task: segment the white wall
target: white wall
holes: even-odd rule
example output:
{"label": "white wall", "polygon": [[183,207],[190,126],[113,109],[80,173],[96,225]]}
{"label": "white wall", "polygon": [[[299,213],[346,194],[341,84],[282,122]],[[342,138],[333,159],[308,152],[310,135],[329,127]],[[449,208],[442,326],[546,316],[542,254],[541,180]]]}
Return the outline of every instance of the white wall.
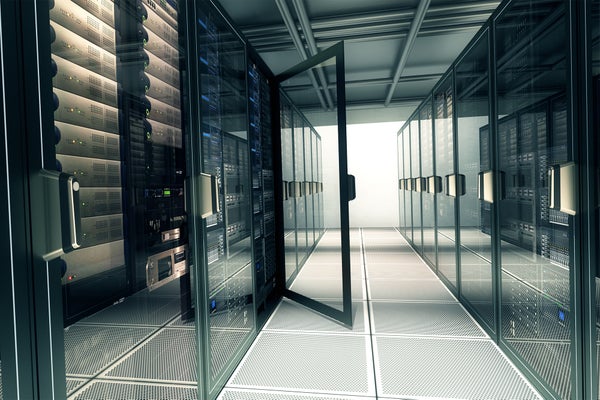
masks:
{"label": "white wall", "polygon": [[[398,223],[397,158],[397,133],[404,122],[365,124],[348,125],[347,130],[348,154],[348,173],[354,175],[356,179],[357,198],[350,203],[350,227],[395,227]],[[325,216],[325,227],[339,227],[339,196],[337,126],[316,127],[322,138],[323,156],[323,169]]]}

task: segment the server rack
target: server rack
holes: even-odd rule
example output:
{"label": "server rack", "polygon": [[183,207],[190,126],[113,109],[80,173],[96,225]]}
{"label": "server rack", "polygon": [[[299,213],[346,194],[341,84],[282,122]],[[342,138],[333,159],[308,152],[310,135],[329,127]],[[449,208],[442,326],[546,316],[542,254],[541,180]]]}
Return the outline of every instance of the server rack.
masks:
{"label": "server rack", "polygon": [[[585,141],[573,135],[575,114],[583,114],[575,108],[574,87],[579,84],[568,66],[576,48],[566,32],[573,29],[576,11],[568,2],[555,1],[538,4],[517,0],[504,2],[492,16],[489,22],[472,41],[433,91],[436,154],[433,170],[449,170],[451,174],[443,178],[443,194],[437,196],[437,268],[442,280],[458,293],[460,299],[532,381],[546,398],[582,398],[584,384],[578,359],[582,358],[579,327],[584,314],[577,314],[581,282],[579,246],[580,204],[576,195],[578,182],[577,148]],[[427,152],[421,136],[421,171],[428,170]],[[400,131],[403,135],[421,116],[417,111]],[[418,236],[410,236],[407,229],[406,237],[419,252],[422,247]],[[425,212],[412,206],[412,221],[425,217]],[[447,217],[456,208],[456,230],[448,229],[452,223]],[[597,379],[587,385],[587,393],[597,393]],[[407,151],[404,145],[404,158],[413,162],[418,155]],[[590,354],[597,357],[596,347],[589,344]],[[588,341],[596,343],[596,334],[590,334]],[[597,376],[597,367],[591,367],[592,375]],[[594,18],[589,5],[587,18]],[[407,217],[404,221],[404,230],[409,226]],[[430,106],[427,99],[420,108]],[[588,187],[598,187],[596,181]]]}

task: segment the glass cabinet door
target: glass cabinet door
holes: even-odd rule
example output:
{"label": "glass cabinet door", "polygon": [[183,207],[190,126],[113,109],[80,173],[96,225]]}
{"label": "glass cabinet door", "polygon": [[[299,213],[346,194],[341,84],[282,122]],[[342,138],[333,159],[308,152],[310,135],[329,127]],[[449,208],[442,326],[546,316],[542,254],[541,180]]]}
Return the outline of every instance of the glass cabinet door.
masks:
{"label": "glass cabinet door", "polygon": [[454,160],[454,126],[453,122],[454,100],[453,75],[449,74],[434,91],[433,103],[435,141],[435,166],[436,174],[442,181],[442,192],[437,194],[437,216],[436,235],[438,254],[438,270],[456,290],[457,286],[456,249],[455,204],[456,193],[451,193],[448,187],[450,177],[455,175]]}
{"label": "glass cabinet door", "polygon": [[403,158],[405,182],[404,204],[405,210],[404,214],[405,216],[405,234],[409,241],[413,241],[413,222],[412,179],[413,175],[412,170],[411,155],[410,124],[405,126],[405,128],[402,134],[403,146]]}
{"label": "glass cabinet door", "polygon": [[434,161],[432,106],[431,100],[425,102],[419,113],[419,117],[421,148],[421,180],[420,187],[422,195],[423,254],[424,257],[436,271],[436,259],[435,212],[435,202],[436,188],[434,172],[435,168]]}
{"label": "glass cabinet door", "polygon": [[458,158],[457,194],[459,198],[460,259],[461,295],[473,308],[481,320],[493,331],[495,327],[494,299],[492,261],[492,219],[493,183],[489,121],[489,36],[486,30],[458,62],[455,67]]}
{"label": "glass cabinet door", "polygon": [[594,172],[590,175],[597,188],[593,196],[595,208],[590,214],[593,219],[591,225],[595,233],[595,242],[592,251],[596,263],[591,267],[592,279],[594,280],[592,297],[593,301],[592,306],[595,322],[591,331],[597,355],[587,365],[592,368],[595,362],[596,368],[591,389],[596,399],[600,394],[600,369],[597,362],[600,356],[600,249],[600,210],[597,205],[600,204],[600,194],[597,185],[599,185],[597,178],[600,170],[600,159],[594,155],[600,154],[600,113],[597,112],[600,108],[600,0],[592,0],[589,10],[588,25],[592,30],[587,34],[592,47],[586,50],[590,52],[591,64],[591,84],[587,101],[592,103],[587,112],[591,109],[592,136],[595,140],[592,144],[594,151],[593,163],[591,167]]}
{"label": "glass cabinet door", "polygon": [[290,189],[295,180],[294,143],[292,113],[291,104],[282,97],[281,104],[281,129],[282,163],[282,175],[284,190],[283,208],[285,259],[285,269],[286,283],[295,275],[297,263],[296,213],[296,209],[295,204],[296,200]]}
{"label": "glass cabinet door", "polygon": [[308,253],[307,215],[307,199],[304,192],[305,190],[306,172],[305,167],[306,163],[304,147],[305,143],[305,130],[307,135],[311,133],[308,127],[305,128],[305,123],[300,113],[294,110],[293,116],[294,160],[294,172],[297,191],[295,205],[296,220],[297,256],[298,263],[297,266],[298,271],[306,260]]}
{"label": "glass cabinet door", "polygon": [[397,136],[397,153],[398,175],[398,192],[399,212],[399,216],[398,227],[400,231],[405,234],[406,228],[405,218],[404,211],[405,213],[404,195],[406,185],[405,183],[404,166],[403,139],[403,131],[401,130]]}
{"label": "glass cabinet door", "polygon": [[497,74],[497,125],[499,169],[504,179],[504,195],[499,205],[500,217],[502,296],[502,337],[525,364],[549,386],[556,396],[566,399],[571,397],[571,354],[573,337],[570,276],[574,263],[574,221],[577,186],[569,119],[567,90],[569,55],[567,2],[549,1],[539,5],[526,1],[514,1],[497,16],[495,23]]}
{"label": "glass cabinet door", "polygon": [[418,114],[415,114],[410,123],[410,149],[411,155],[410,159],[411,165],[412,189],[411,195],[412,199],[412,224],[413,230],[412,241],[413,245],[420,254],[422,254],[422,211],[421,200],[422,196],[421,187],[421,149],[420,134]]}

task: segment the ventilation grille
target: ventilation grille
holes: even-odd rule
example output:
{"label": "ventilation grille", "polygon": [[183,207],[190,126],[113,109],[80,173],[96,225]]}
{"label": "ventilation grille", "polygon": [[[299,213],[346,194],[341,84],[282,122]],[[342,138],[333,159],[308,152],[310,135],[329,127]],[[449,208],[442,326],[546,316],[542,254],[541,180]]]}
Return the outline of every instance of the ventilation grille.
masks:
{"label": "ventilation grille", "polygon": [[150,399],[173,400],[185,400],[198,399],[199,394],[196,387],[189,387],[145,384],[98,381],[95,381],[75,396],[72,400],[96,400],[119,399]]}
{"label": "ventilation grille", "polygon": [[372,305],[374,323],[373,334],[401,334],[435,336],[487,337],[484,333],[474,322],[459,304],[431,303],[374,303]]}
{"label": "ventilation grille", "polygon": [[210,375],[213,380],[220,375],[226,365],[239,350],[251,332],[247,330],[237,330],[217,329],[213,328],[210,333],[211,345],[211,370]]}
{"label": "ventilation grille", "polygon": [[158,335],[154,336],[108,372],[107,376],[114,377],[131,378],[194,383],[197,383],[197,351],[195,335],[195,331],[188,329],[164,329]]}
{"label": "ventilation grille", "polygon": [[377,363],[376,370],[379,388],[378,393],[382,396],[409,398],[418,397],[476,399],[496,399],[500,400],[511,399],[539,399],[536,395],[490,340],[460,340],[389,337],[374,337]]}
{"label": "ventilation grille", "polygon": [[153,332],[152,328],[97,326],[74,325],[65,330],[65,361],[67,374],[76,375],[92,376],[104,369],[125,353],[138,344]]}
{"label": "ventilation grille", "polygon": [[[305,335],[263,332],[259,337],[243,362],[230,381],[230,386],[245,386],[297,391],[316,391],[362,395],[374,395],[374,384],[367,378],[371,375],[371,354],[367,355],[368,347],[368,337],[356,335]],[[275,364],[272,360],[279,360]]]}

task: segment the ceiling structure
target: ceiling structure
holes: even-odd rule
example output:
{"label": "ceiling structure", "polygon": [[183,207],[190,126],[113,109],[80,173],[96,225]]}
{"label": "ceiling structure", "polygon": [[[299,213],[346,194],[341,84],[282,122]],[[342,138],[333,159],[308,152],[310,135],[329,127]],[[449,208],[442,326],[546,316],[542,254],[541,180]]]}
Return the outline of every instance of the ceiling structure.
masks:
{"label": "ceiling structure", "polygon": [[[220,4],[274,73],[278,74],[320,51],[343,40],[345,44],[346,97],[349,123],[404,121],[427,96],[435,84],[497,7],[500,1],[435,0],[251,0],[242,3],[238,0],[219,0]],[[335,124],[335,67],[316,68],[314,73],[292,79],[284,86],[286,90],[315,126]]]}

